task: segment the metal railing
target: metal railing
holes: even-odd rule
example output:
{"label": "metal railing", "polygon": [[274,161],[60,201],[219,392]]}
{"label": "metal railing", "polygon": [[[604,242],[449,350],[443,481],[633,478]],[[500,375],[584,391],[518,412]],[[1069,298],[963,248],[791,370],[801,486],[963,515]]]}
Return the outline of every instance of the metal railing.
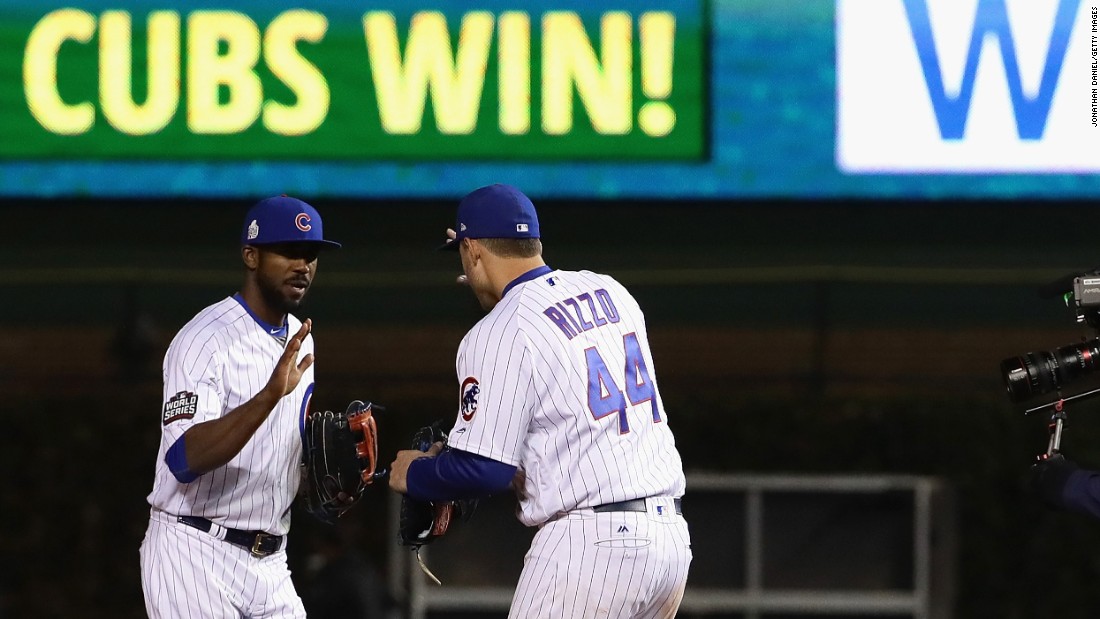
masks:
{"label": "metal railing", "polygon": [[[744,548],[739,580],[731,577],[728,586],[693,586],[691,577],[680,610],[681,617],[736,612],[748,619],[760,619],[762,612],[813,615],[837,614],[911,617],[915,619],[950,619],[953,600],[954,537],[949,494],[939,478],[898,475],[741,475],[710,473],[689,474],[685,510],[691,528],[696,557],[695,571],[706,542],[723,535],[742,537],[735,541]],[[905,577],[907,586],[774,588],[767,585],[765,565],[769,550],[765,536],[766,498],[781,495],[788,497],[843,495],[867,497],[904,495],[912,513],[900,516],[900,520],[911,518],[911,577]],[[440,588],[423,576],[411,552],[399,547],[390,556],[391,593],[404,603],[408,619],[424,619],[433,611],[488,612],[506,614],[514,589],[501,583],[471,584],[469,579],[448,585],[446,575]],[[422,550],[422,555],[433,567],[461,563],[471,570],[500,561],[500,552],[511,553],[514,564],[527,548],[500,548],[501,539],[483,539],[483,555],[446,556],[447,537]],[[709,508],[702,495],[722,496],[740,503],[739,518],[693,518]],[[700,529],[699,521],[744,524],[741,532],[729,527],[722,531]],[[391,495],[391,520],[396,528],[399,506],[397,495]]]}

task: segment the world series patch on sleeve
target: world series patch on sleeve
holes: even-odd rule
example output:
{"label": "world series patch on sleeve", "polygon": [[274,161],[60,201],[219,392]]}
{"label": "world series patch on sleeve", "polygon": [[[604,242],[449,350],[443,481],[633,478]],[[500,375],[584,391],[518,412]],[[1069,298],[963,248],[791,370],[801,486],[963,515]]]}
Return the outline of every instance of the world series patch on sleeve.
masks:
{"label": "world series patch on sleeve", "polygon": [[195,415],[197,410],[198,396],[194,392],[181,391],[169,399],[164,405],[162,421],[164,426],[176,421],[186,419],[192,419]]}

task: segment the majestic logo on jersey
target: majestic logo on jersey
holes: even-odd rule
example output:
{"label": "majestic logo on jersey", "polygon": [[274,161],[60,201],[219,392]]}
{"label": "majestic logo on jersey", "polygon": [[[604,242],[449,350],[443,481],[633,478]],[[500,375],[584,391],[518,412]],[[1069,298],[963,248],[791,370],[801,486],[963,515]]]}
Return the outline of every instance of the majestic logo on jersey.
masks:
{"label": "majestic logo on jersey", "polygon": [[311,219],[308,214],[303,212],[298,214],[295,219],[295,224],[298,229],[304,232],[311,230],[311,225],[310,223]]}
{"label": "majestic logo on jersey", "polygon": [[463,420],[468,422],[472,420],[477,408],[477,400],[480,390],[479,384],[476,378],[472,377],[468,377],[463,381],[460,392],[461,396],[460,407],[460,413]]}
{"label": "majestic logo on jersey", "polygon": [[168,400],[164,406],[162,419],[164,426],[177,420],[193,418],[197,410],[197,394],[191,392],[181,391]]}
{"label": "majestic logo on jersey", "polygon": [[247,231],[247,239],[252,240],[256,238],[259,234],[259,228],[257,220],[254,219],[249,225]]}

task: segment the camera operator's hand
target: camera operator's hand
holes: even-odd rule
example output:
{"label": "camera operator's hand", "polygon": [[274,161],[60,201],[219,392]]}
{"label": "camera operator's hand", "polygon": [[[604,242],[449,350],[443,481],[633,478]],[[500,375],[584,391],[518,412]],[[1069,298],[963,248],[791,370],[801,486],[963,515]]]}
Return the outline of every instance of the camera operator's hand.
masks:
{"label": "camera operator's hand", "polygon": [[1070,475],[1079,468],[1073,463],[1060,454],[1049,457],[1045,457],[1031,467],[1030,488],[1044,504],[1055,509],[1065,509],[1064,490]]}

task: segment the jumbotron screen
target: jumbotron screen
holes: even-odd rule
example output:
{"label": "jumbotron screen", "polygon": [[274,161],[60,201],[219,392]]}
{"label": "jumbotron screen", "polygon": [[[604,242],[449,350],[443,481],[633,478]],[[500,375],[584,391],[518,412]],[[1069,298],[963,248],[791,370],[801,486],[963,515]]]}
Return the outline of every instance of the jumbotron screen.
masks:
{"label": "jumbotron screen", "polygon": [[1100,130],[1097,126],[1097,19],[1095,6],[1081,0],[752,0],[465,2],[224,1],[195,6],[175,0],[52,2],[9,0],[0,7],[0,196],[253,196],[279,191],[346,197],[439,197],[460,195],[482,183],[506,181],[539,196],[610,198],[865,197],[1079,197],[1100,195]]}

